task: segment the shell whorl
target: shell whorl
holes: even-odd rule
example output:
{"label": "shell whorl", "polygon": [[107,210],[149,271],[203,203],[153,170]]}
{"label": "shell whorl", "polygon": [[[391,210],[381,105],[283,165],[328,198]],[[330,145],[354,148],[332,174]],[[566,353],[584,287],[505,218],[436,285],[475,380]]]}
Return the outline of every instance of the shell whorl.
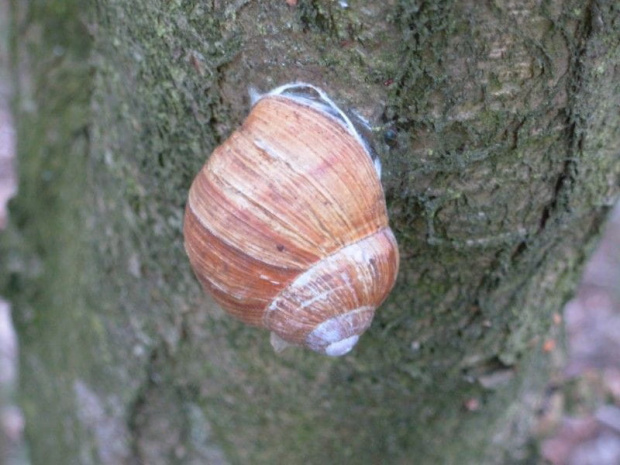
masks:
{"label": "shell whorl", "polygon": [[286,340],[295,344],[304,345],[318,352],[326,352],[331,355],[327,349],[331,345],[347,339],[354,343],[352,337],[361,335],[370,325],[376,308],[387,296],[395,279],[396,241],[390,229],[385,228],[367,237],[340,249],[332,255],[325,257],[299,276],[278,294],[267,308],[263,318],[265,326]]}
{"label": "shell whorl", "polygon": [[185,247],[198,280],[223,308],[246,323],[267,328],[289,343],[304,346],[329,355],[343,355],[356,343],[359,336],[370,324],[376,307],[386,298],[394,283],[398,268],[398,248],[389,226],[383,191],[372,160],[365,147],[346,125],[329,114],[285,96],[268,94],[258,100],[245,122],[211,156],[191,186],[184,225]]}

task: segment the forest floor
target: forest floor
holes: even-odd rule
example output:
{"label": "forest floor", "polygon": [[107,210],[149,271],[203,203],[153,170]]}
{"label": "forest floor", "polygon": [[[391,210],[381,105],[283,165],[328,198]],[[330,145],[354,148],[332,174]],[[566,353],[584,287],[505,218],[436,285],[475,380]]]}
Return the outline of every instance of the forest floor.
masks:
{"label": "forest floor", "polygon": [[611,213],[602,239],[587,265],[575,296],[566,306],[563,313],[563,347],[554,348],[555,342],[549,344],[549,350],[557,350],[556,371],[549,384],[545,406],[541,409],[538,427],[538,435],[547,438],[542,441],[542,456],[552,465],[620,465],[620,202]]}

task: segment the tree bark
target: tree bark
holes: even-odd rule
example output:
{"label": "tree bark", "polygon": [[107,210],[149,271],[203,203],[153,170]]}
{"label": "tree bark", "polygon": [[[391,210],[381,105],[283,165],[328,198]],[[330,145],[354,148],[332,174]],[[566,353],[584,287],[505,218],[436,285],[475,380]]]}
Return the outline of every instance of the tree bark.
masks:
{"label": "tree bark", "polygon": [[[9,225],[0,240],[0,294],[11,300],[21,345],[21,399],[33,463],[421,463],[516,463],[537,456],[530,429],[546,383],[553,318],[569,297],[606,214],[618,194],[620,130],[620,9],[614,1],[425,1],[289,2],[123,0],[12,1],[12,80],[17,90],[14,107],[18,129],[19,196],[12,202]],[[352,353],[335,361],[300,349],[274,354],[264,331],[249,328],[225,315],[201,290],[191,271],[182,246],[182,218],[189,184],[214,147],[238,126],[249,109],[248,87],[264,91],[294,79],[316,84],[372,121],[381,157],[392,225],[401,247],[401,269],[396,288]]]}

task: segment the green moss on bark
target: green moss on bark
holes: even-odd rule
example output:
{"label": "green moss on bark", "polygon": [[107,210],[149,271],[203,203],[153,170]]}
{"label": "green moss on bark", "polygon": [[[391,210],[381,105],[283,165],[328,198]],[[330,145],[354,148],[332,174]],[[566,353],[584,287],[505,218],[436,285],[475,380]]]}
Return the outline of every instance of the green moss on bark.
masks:
{"label": "green moss on bark", "polygon": [[[569,296],[606,207],[617,194],[618,167],[611,147],[617,147],[619,123],[609,95],[618,95],[616,11],[575,11],[573,3],[559,1],[517,10],[514,5],[408,1],[329,3],[300,0],[295,8],[283,2],[121,1],[91,3],[92,13],[75,2],[26,2],[15,33],[18,58],[21,194],[12,205],[12,228],[3,240],[1,293],[10,295],[16,308],[23,349],[24,404],[33,457],[51,463],[100,463],[143,462],[320,463],[429,463],[504,463],[523,459],[530,452],[525,443],[537,393],[544,382],[546,358],[540,347],[552,315]],[[313,82],[373,120],[382,154],[392,222],[401,246],[402,268],[396,289],[352,355],[334,361],[300,350],[274,355],[264,332],[242,326],[218,310],[193,279],[182,246],[182,215],[188,186],[210,151],[234,129],[248,111],[247,87],[263,90],[296,79]],[[596,30],[596,13],[607,19]]]}

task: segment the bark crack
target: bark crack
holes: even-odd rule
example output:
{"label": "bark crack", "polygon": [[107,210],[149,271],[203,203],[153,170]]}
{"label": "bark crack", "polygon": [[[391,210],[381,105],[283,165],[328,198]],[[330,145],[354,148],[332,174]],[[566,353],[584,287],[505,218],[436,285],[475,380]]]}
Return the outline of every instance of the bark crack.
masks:
{"label": "bark crack", "polygon": [[155,372],[155,367],[160,357],[160,348],[156,347],[151,351],[146,368],[146,375],[145,379],[137,391],[133,402],[128,409],[127,423],[130,441],[129,447],[130,451],[130,463],[135,464],[140,464],[145,463],[140,447],[142,424],[141,426],[140,417],[146,406],[149,392],[157,385],[157,375]]}
{"label": "bark crack", "polygon": [[539,227],[539,233],[546,229],[550,220],[562,212],[568,209],[568,197],[575,180],[577,168],[577,161],[583,150],[583,135],[581,129],[582,123],[587,118],[575,108],[582,90],[586,73],[584,56],[586,55],[589,42],[597,29],[597,18],[601,17],[598,11],[598,1],[592,0],[584,10],[584,19],[580,24],[580,28],[577,32],[575,41],[567,40],[574,45],[570,66],[568,86],[568,97],[566,121],[567,133],[566,154],[561,172],[555,184],[552,198],[542,212]]}

